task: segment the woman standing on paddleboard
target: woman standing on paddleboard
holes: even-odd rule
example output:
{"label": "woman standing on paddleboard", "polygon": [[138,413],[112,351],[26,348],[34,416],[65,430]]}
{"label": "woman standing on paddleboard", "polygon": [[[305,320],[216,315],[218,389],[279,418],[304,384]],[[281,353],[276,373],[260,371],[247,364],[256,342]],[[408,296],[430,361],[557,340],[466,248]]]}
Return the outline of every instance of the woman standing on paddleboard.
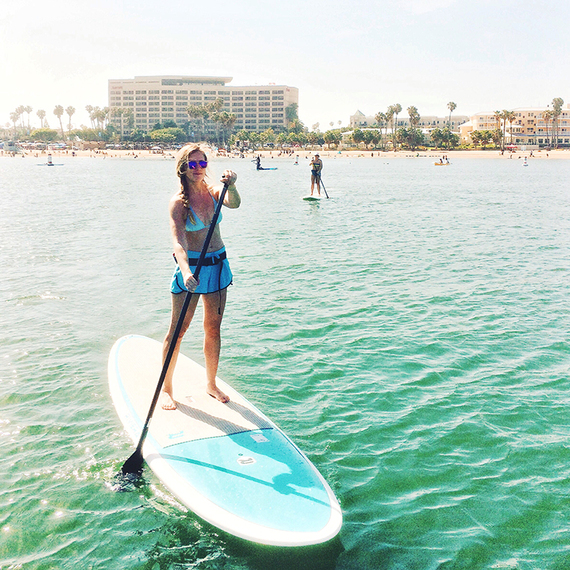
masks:
{"label": "woman standing on paddleboard", "polygon": [[[229,398],[215,385],[221,344],[220,328],[226,301],[227,287],[232,283],[232,276],[221,235],[219,225],[222,219],[221,212],[211,239],[198,282],[193,275],[221,193],[221,188],[214,188],[208,181],[206,168],[208,164],[205,152],[199,144],[187,144],[177,154],[177,174],[180,180],[181,190],[171,198],[169,207],[170,223],[177,266],[171,282],[172,310],[170,327],[163,345],[163,359],[166,358],[184,302],[186,291],[193,293],[162,389],[161,404],[163,409],[176,409],[176,403],[173,398],[172,378],[182,338],[191,323],[198,301],[201,296],[204,309],[204,349],[208,394],[222,402],[228,402]],[[232,170],[225,170],[221,181],[229,185],[222,205],[237,209],[242,201],[235,185],[237,176]]]}

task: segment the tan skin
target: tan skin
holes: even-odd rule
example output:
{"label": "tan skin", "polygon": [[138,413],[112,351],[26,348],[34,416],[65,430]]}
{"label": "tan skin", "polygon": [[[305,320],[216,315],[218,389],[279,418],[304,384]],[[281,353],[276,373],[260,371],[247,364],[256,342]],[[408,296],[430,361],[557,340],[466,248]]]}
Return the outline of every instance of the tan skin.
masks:
{"label": "tan skin", "polygon": [[311,196],[314,192],[315,181],[317,185],[318,194],[320,197],[320,173],[322,169],[322,162],[320,159],[319,155],[315,155],[310,164],[311,169],[317,170],[319,174],[311,174]]}
{"label": "tan skin", "polygon": [[[176,403],[173,398],[172,378],[182,339],[193,318],[199,298],[202,298],[204,310],[204,348],[207,382],[207,394],[226,404],[230,398],[216,386],[216,379],[221,343],[220,329],[226,301],[227,289],[220,292],[192,296],[162,389],[160,402],[163,409],[170,410],[176,409]],[[174,252],[182,274],[186,288],[190,291],[194,291],[198,284],[191,272],[188,262],[187,251],[201,251],[209,228],[189,233],[185,228],[188,211],[179,193],[170,200],[169,210],[170,216],[170,226],[173,239]],[[210,188],[205,181],[206,170],[198,166],[195,170],[187,169],[185,175],[189,185],[189,202],[196,215],[208,226],[215,212],[212,196],[218,201],[222,188]],[[172,294],[172,312],[170,326],[163,345],[163,362],[166,357],[184,302],[185,294]],[[222,182],[229,182],[228,188],[223,205],[229,208],[239,208],[241,199],[235,185],[237,175],[230,170],[225,170],[222,177]],[[217,251],[224,246],[220,231],[220,226],[216,225],[207,252]],[[197,149],[188,156],[189,161],[207,160],[204,154]]]}

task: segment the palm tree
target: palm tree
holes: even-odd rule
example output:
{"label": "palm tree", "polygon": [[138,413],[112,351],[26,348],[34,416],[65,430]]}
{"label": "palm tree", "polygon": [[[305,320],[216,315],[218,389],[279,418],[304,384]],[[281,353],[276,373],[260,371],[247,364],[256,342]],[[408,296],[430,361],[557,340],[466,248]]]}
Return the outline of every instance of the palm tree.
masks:
{"label": "palm tree", "polygon": [[20,119],[20,123],[21,127],[24,127],[23,120],[23,115],[25,111],[25,106],[21,105],[16,108],[15,112],[19,114],[18,115]]}
{"label": "palm tree", "polygon": [[[192,105],[188,107],[187,107],[186,111],[189,117],[191,123],[197,123],[197,120],[200,118],[201,114],[201,106],[196,105]],[[193,139],[195,140],[194,129],[192,132]]]}
{"label": "palm tree", "polygon": [[558,97],[553,99],[552,103],[553,107],[553,135],[555,147],[558,148],[558,128],[559,118],[562,113],[562,108],[564,103],[563,99]]}
{"label": "palm tree", "polygon": [[500,130],[501,128],[501,121],[502,115],[500,111],[495,111],[494,114],[494,118],[497,124],[497,129]]}
{"label": "palm tree", "polygon": [[395,117],[394,122],[397,127],[397,119],[398,115],[402,110],[402,108],[400,104],[394,104],[393,107],[393,109]]}
{"label": "palm tree", "polygon": [[509,111],[508,110],[504,110],[500,112],[496,111],[495,113],[495,117],[497,117],[498,116],[500,121],[502,121],[503,125],[503,133],[501,146],[501,150],[504,154],[505,143],[506,137],[506,125],[508,118]]}
{"label": "palm tree", "polygon": [[225,111],[220,114],[222,115],[221,119],[223,138],[223,143],[225,147],[227,141],[230,136],[237,118],[235,114]]}
{"label": "palm tree", "polygon": [[555,112],[547,108],[542,114],[542,119],[544,120],[546,128],[546,142],[548,145],[550,144],[548,130],[548,122],[552,120],[554,113]]}
{"label": "palm tree", "polygon": [[456,109],[457,105],[453,102],[449,102],[447,105],[447,106],[449,110],[449,127],[451,130],[451,116],[452,112]]}
{"label": "palm tree", "polygon": [[410,124],[411,128],[417,128],[418,125],[420,120],[420,115],[418,109],[414,106],[410,106],[407,110],[408,113],[410,118]]}
{"label": "palm tree", "polygon": [[380,139],[381,145],[383,150],[384,148],[384,142],[382,130],[385,126],[387,131],[387,122],[388,122],[386,114],[382,112],[378,112],[375,116],[375,118],[376,122],[380,128]]}
{"label": "palm tree", "polygon": [[91,123],[91,128],[94,128],[94,120],[93,115],[94,107],[90,105],[87,105],[85,108],[88,113]]}
{"label": "palm tree", "polygon": [[386,133],[387,135],[388,125],[390,123],[392,123],[392,145],[394,149],[394,125],[393,120],[394,114],[394,110],[392,105],[390,105],[387,110],[385,114],[387,124],[386,129]]}
{"label": "palm tree", "polygon": [[421,118],[418,110],[415,106],[410,106],[407,110],[410,120],[410,133],[409,141],[411,149],[414,150],[416,146],[417,139],[419,138],[417,128],[419,124]]}
{"label": "palm tree", "polygon": [[44,119],[46,115],[46,114],[45,110],[38,110],[36,114],[40,118],[41,124],[41,128],[44,128]]}
{"label": "palm tree", "polygon": [[28,135],[30,132],[30,113],[31,113],[33,109],[30,105],[24,107],[24,111],[28,114]]}
{"label": "palm tree", "polygon": [[505,111],[505,121],[509,120],[510,128],[510,143],[512,146],[513,138],[512,124],[516,117],[516,113],[513,111]]}
{"label": "palm tree", "polygon": [[16,124],[20,116],[18,112],[16,111],[14,111],[10,113],[10,120],[12,121],[14,129],[14,138],[16,138],[16,130],[17,128]]}
{"label": "palm tree", "polygon": [[75,113],[76,109],[72,106],[68,106],[65,110],[66,113],[69,117],[68,132],[70,133],[72,125],[71,124],[71,118],[74,113]]}
{"label": "palm tree", "polygon": [[287,127],[293,121],[298,118],[298,104],[296,103],[292,103],[285,108],[285,115],[287,123]]}
{"label": "palm tree", "polygon": [[64,112],[63,106],[59,105],[57,105],[54,109],[53,113],[58,119],[60,123],[60,127],[62,135],[62,138],[65,139],[61,118],[63,116]]}
{"label": "palm tree", "polygon": [[126,109],[124,109],[120,107],[111,107],[109,111],[111,117],[118,117],[120,118],[120,122],[119,129],[120,139],[123,140],[124,132],[124,128],[123,117],[125,114]]}

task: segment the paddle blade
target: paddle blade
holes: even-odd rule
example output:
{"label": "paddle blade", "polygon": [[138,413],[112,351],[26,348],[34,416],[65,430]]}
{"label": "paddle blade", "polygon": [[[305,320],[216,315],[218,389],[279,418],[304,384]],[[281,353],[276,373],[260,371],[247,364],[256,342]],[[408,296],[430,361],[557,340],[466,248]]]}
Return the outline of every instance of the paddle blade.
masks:
{"label": "paddle blade", "polygon": [[121,473],[124,475],[128,475],[131,474],[140,476],[142,473],[144,460],[141,452],[137,449],[125,462],[121,469]]}

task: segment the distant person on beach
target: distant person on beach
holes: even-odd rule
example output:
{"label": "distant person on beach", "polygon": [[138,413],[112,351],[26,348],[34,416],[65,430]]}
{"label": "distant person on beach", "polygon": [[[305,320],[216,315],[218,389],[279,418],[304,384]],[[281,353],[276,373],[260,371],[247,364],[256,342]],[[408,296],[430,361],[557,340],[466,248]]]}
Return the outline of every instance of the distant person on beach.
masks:
{"label": "distant person on beach", "polygon": [[320,185],[321,173],[323,166],[323,164],[318,153],[313,157],[310,164],[311,172],[311,195],[313,195],[315,183],[317,184],[318,195],[321,195],[320,189]]}
{"label": "distant person on beach", "polygon": [[[177,409],[173,396],[173,374],[182,339],[192,320],[199,298],[202,299],[204,318],[204,350],[207,381],[207,394],[226,404],[230,398],[217,387],[216,380],[221,344],[220,329],[225,306],[227,289],[233,278],[220,232],[221,212],[216,224],[198,280],[193,276],[221,194],[221,187],[212,187],[206,169],[208,165],[206,153],[200,145],[192,143],[185,146],[178,152],[176,170],[180,183],[180,190],[171,198],[169,208],[170,226],[173,239],[174,255],[177,265],[171,284],[172,309],[170,326],[163,345],[163,360],[166,358],[184,302],[187,290],[193,293],[162,389],[161,408],[168,410]],[[229,185],[222,205],[233,209],[240,207],[241,199],[235,184],[237,176],[232,170],[224,170],[221,181]]]}

